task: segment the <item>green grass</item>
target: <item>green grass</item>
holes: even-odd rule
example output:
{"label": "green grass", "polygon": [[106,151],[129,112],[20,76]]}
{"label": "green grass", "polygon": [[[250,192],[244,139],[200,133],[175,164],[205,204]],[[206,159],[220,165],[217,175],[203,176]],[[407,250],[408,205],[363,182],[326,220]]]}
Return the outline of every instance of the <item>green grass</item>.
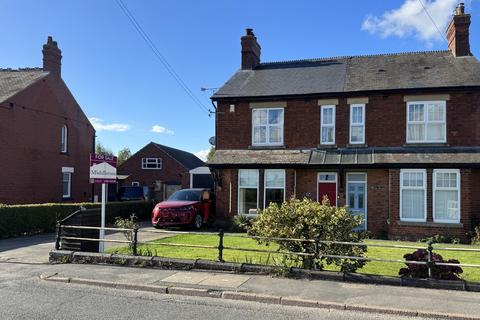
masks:
{"label": "green grass", "polygon": [[[191,235],[183,234],[152,241],[149,245],[139,245],[139,253],[148,250],[157,256],[188,259],[203,259],[216,260],[218,257],[218,249],[191,248],[164,246],[158,243],[194,244],[199,245],[218,246],[218,236],[212,235]],[[224,250],[224,260],[231,262],[266,264],[280,264],[283,254],[277,254],[231,250]],[[360,273],[392,276],[398,276],[398,270],[406,265],[399,263],[395,263],[371,261],[362,268],[356,271]],[[367,257],[399,260],[403,260],[403,254],[414,252],[414,249],[388,248],[377,247],[368,247]],[[274,251],[279,248],[276,244],[264,245],[260,245],[253,239],[225,236],[224,241],[224,246],[229,247],[238,247],[250,249],[255,249],[270,250]],[[480,252],[438,251],[445,259],[455,258],[462,263],[480,264]],[[463,267],[464,272],[461,276],[464,280],[480,282],[480,268]],[[378,244],[390,244],[416,246],[426,246],[426,243],[392,241],[382,240],[366,240],[365,243]],[[445,244],[435,244],[436,247],[480,248],[480,246]],[[115,248],[110,248],[108,252],[122,253],[126,254],[130,253],[129,247],[117,247]],[[325,270],[338,270],[335,266],[326,266]]]}

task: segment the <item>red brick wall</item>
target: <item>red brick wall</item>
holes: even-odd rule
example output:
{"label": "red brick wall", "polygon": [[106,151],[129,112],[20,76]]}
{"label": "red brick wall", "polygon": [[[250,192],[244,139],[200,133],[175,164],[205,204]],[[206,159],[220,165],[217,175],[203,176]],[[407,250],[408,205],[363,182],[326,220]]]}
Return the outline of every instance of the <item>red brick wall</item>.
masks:
{"label": "red brick wall", "polygon": [[[121,184],[129,186],[134,181],[139,181],[141,186],[154,187],[155,181],[170,182],[167,184],[177,184],[186,187],[189,185],[189,170],[182,165],[176,160],[153,144],[149,144],[133,155],[118,168],[118,172],[122,174],[129,174],[129,177]],[[154,169],[142,169],[142,158],[162,158],[162,168],[158,170]]]}
{"label": "red brick wall", "polygon": [[[9,106],[13,102],[13,108],[0,108],[0,203],[29,203],[62,202],[62,167],[74,167],[72,178],[72,197],[67,201],[90,201],[92,196],[92,188],[89,182],[89,155],[94,149],[94,138],[95,132],[93,128],[63,81],[50,75],[2,103],[2,106]],[[60,153],[61,133],[61,127],[66,124],[68,128],[68,154]]]}
{"label": "red brick wall", "polygon": [[[366,144],[370,146],[384,146],[397,147],[406,144],[406,105],[403,94],[396,93],[387,95],[368,95],[369,102],[366,106]],[[452,146],[473,146],[480,145],[480,126],[476,125],[480,120],[480,92],[463,91],[450,93],[450,99],[447,103],[447,143]],[[313,148],[318,146],[320,131],[320,108],[317,104],[317,99],[304,100],[294,99],[287,101],[284,117],[284,140],[286,148]],[[230,106],[231,102],[219,101],[217,117],[217,149],[247,149],[251,144],[251,109],[248,102],[235,102],[235,112],[230,112]],[[350,107],[347,103],[347,99],[340,97],[336,110],[336,146],[341,147],[347,146],[349,141],[349,119]],[[420,94],[423,92],[412,92],[411,94]]]}

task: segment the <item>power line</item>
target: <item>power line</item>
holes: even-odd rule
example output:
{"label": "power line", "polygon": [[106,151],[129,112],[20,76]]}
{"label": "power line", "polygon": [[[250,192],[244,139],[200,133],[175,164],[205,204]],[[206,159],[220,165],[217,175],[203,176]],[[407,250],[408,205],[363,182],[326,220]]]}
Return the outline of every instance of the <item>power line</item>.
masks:
{"label": "power line", "polygon": [[425,12],[435,27],[437,31],[444,40],[448,43],[448,41],[445,37],[443,33],[442,33],[433,19],[426,8],[422,1],[423,0],[418,0],[422,7]]}
{"label": "power line", "polygon": [[132,24],[136,30],[152,51],[157,59],[160,61],[167,71],[174,79],[177,83],[185,92],[191,99],[202,111],[206,111],[210,115],[211,111],[206,107],[190,89],[178,74],[159,50],[149,36],[144,30],[135,18],[131,12],[126,6],[122,0],[116,0],[116,2],[126,16]]}

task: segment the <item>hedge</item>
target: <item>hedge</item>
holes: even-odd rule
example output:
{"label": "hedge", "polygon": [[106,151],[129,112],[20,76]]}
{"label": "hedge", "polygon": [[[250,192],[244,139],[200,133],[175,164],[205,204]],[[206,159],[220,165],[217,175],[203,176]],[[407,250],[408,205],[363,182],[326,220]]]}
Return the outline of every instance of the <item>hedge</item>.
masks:
{"label": "hedge", "polygon": [[[11,205],[4,205],[0,204],[0,238],[4,238],[11,237],[51,232],[55,231],[57,221],[62,219],[83,207],[87,209],[100,207],[100,203],[47,203],[45,204]],[[112,223],[117,216],[128,217],[134,212],[139,219],[148,219],[153,209],[153,203],[148,201],[130,201],[126,202],[113,202],[107,203],[106,210],[106,223]]]}

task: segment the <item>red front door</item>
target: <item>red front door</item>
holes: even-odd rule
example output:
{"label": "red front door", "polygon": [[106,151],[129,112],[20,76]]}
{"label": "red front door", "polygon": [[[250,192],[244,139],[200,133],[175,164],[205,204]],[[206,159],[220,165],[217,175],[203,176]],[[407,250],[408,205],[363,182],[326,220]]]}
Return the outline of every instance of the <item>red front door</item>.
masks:
{"label": "red front door", "polygon": [[319,182],[318,187],[318,201],[321,203],[325,194],[328,198],[331,206],[336,206],[336,192],[337,187],[335,182]]}

